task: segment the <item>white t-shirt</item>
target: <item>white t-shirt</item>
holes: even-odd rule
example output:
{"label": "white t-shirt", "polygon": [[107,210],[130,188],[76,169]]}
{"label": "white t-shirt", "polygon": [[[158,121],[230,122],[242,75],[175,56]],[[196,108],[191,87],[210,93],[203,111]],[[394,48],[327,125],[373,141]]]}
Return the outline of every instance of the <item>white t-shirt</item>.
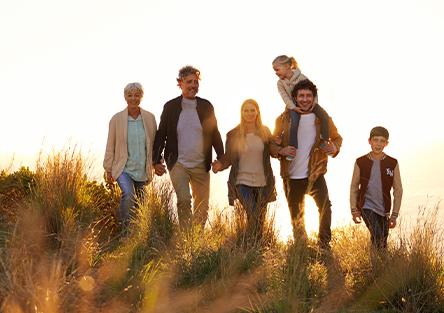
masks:
{"label": "white t-shirt", "polygon": [[302,179],[308,177],[308,164],[310,156],[310,152],[316,140],[316,130],[315,119],[316,117],[314,113],[308,114],[301,114],[299,123],[298,134],[298,148],[294,160],[291,162],[289,171],[290,173],[290,179]]}

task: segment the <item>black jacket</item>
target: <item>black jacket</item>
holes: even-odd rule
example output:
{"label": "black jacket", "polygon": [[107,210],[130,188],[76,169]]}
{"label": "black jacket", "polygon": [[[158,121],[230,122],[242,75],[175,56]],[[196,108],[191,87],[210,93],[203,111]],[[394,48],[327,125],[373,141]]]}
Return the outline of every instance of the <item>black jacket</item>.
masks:
{"label": "black jacket", "polygon": [[[164,150],[164,156],[168,169],[171,170],[176,162],[178,157],[178,150],[177,127],[180,114],[182,110],[181,101],[182,102],[182,95],[167,102],[164,106],[159,125],[154,141],[153,152],[153,164],[161,164],[162,153]],[[197,103],[196,109],[202,126],[204,139],[204,148],[206,171],[210,171],[212,159],[212,148],[213,146],[219,159],[223,154],[223,143],[217,126],[217,122],[212,104],[207,100],[196,97]]]}

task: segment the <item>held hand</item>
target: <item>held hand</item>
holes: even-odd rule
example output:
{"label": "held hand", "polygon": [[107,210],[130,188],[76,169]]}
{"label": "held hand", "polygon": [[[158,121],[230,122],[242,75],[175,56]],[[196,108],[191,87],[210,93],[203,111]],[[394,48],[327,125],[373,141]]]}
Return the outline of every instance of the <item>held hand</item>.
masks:
{"label": "held hand", "polygon": [[279,150],[279,154],[283,156],[290,156],[294,157],[296,154],[296,148],[291,146],[288,146]]}
{"label": "held hand", "polygon": [[166,173],[166,170],[165,165],[161,164],[157,164],[154,166],[155,172],[155,174],[159,176],[161,176]]}
{"label": "held hand", "polygon": [[356,224],[360,224],[362,221],[362,219],[360,213],[357,213],[353,214],[353,220]]}
{"label": "held hand", "polygon": [[303,114],[307,112],[302,111],[302,109],[300,107],[296,106],[293,110],[300,114]]}
{"label": "held hand", "polygon": [[329,143],[322,148],[321,149],[322,152],[328,155],[334,155],[337,151],[338,150],[335,145],[331,142],[327,142]]}
{"label": "held hand", "polygon": [[221,162],[218,160],[216,160],[211,163],[213,173],[215,174],[219,172],[221,170],[222,166]]}
{"label": "held hand", "polygon": [[397,224],[396,217],[391,217],[389,221],[389,228],[394,228],[396,225]]}
{"label": "held hand", "polygon": [[106,175],[108,184],[114,184],[114,180],[113,180],[111,172],[107,172]]}
{"label": "held hand", "polygon": [[293,110],[300,114],[307,114],[312,113],[313,110],[316,104],[313,104],[310,109],[309,109],[305,111],[303,110],[299,107],[295,107]]}
{"label": "held hand", "polygon": [[282,137],[280,136],[275,136],[274,138],[274,142],[278,145],[280,145],[282,142]]}

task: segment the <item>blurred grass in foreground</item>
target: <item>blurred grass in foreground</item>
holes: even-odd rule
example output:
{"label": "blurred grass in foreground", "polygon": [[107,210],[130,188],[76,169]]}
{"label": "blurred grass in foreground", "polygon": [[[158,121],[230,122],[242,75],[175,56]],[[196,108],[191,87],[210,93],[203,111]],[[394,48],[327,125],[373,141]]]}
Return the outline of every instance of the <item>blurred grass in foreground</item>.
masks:
{"label": "blurred grass in foreground", "polygon": [[172,187],[165,178],[157,178],[146,189],[146,197],[141,200],[140,209],[134,213],[131,240],[124,244],[118,242],[120,189],[87,179],[92,160],[76,145],[46,155],[40,154],[35,173],[24,167],[13,173],[3,169],[0,173],[0,310],[4,312],[444,312],[443,231],[436,217],[440,206],[420,208],[420,213],[408,232],[402,231],[407,225],[401,220],[400,231],[391,234],[388,252],[381,254],[370,251],[368,231],[364,226],[347,225],[333,229],[332,252],[318,250],[316,239],[290,241],[285,244],[280,241],[274,219],[273,210],[269,210],[265,227],[261,232],[253,231],[241,207],[216,209],[205,230],[195,228],[186,233],[179,233]]}

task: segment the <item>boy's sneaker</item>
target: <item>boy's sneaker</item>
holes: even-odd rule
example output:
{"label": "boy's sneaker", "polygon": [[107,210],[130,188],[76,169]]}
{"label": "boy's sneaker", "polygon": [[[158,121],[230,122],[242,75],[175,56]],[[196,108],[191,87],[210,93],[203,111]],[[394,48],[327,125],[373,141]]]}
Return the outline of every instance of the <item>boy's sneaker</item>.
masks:
{"label": "boy's sneaker", "polygon": [[294,157],[292,156],[286,156],[286,160],[290,161],[290,162],[294,160]]}

